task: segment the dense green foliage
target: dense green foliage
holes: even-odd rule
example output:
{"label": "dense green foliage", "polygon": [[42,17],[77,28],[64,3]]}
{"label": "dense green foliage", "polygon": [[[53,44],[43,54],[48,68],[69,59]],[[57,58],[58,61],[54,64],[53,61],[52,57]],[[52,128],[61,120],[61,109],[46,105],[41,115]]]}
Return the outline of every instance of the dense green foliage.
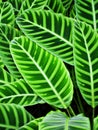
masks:
{"label": "dense green foliage", "polygon": [[[0,130],[11,130],[9,129],[18,130],[98,130],[98,119],[96,111],[98,104],[98,36],[98,0],[30,0],[0,0]],[[47,110],[43,115],[38,117],[38,118],[27,110],[28,106],[31,110],[33,107],[37,110],[37,105],[46,107],[46,104],[52,108]],[[36,111],[36,115],[39,113]]]}

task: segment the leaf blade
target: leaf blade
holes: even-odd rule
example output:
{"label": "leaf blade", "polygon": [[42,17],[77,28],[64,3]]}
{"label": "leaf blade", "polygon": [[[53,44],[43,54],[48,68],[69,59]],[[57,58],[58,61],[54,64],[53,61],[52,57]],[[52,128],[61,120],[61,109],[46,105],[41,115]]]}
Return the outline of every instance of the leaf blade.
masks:
{"label": "leaf blade", "polygon": [[[64,65],[60,60],[49,53],[43,49],[38,46],[27,38],[23,37],[21,37],[18,39],[13,40],[14,44],[11,44],[11,52],[15,62],[20,72],[26,81],[38,95],[42,98],[47,102],[57,107],[61,107],[66,108],[70,103],[72,99],[73,91],[73,86],[68,72]],[[55,79],[55,75],[60,75],[58,76]],[[45,88],[45,89],[42,88],[46,87]],[[63,71],[63,76],[62,74]],[[29,50],[30,48],[30,52]],[[54,70],[54,74],[53,72]],[[29,62],[26,62],[27,61]],[[61,89],[62,88],[64,89]]]}

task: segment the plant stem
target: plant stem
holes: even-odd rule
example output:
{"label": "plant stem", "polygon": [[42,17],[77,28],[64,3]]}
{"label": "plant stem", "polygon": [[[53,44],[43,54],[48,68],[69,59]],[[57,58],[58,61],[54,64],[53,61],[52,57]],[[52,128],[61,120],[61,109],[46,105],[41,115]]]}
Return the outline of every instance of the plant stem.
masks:
{"label": "plant stem", "polygon": [[[78,111],[84,113],[83,105],[82,105],[80,97],[77,89],[77,85],[75,77],[75,72],[73,67],[72,70],[72,79],[75,90],[78,103],[77,101],[76,105],[77,104],[79,103],[78,107]],[[76,99],[75,100],[76,102]]]}
{"label": "plant stem", "polygon": [[94,122],[95,110],[96,109],[92,108],[92,130],[94,129]]}
{"label": "plant stem", "polygon": [[73,110],[71,106],[69,106],[69,110],[73,116],[75,116],[75,112]]}

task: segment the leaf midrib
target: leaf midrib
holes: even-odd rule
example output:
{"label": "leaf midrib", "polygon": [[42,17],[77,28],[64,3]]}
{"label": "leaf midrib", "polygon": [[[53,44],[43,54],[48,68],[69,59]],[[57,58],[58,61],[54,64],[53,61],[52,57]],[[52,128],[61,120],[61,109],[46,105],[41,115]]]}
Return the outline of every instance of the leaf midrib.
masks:
{"label": "leaf midrib", "polygon": [[84,41],[87,52],[87,55],[89,64],[90,76],[91,85],[91,89],[92,103],[92,107],[96,106],[95,105],[94,94],[94,87],[93,76],[92,63],[90,56],[90,54],[87,44],[85,36],[81,27],[80,26],[80,30],[81,30]]}
{"label": "leaf midrib", "polygon": [[45,74],[41,68],[37,63],[31,56],[19,43],[15,41],[20,48],[24,51],[31,60],[31,62],[32,60],[34,64],[35,64],[38,69],[38,71],[39,69],[41,73],[46,80],[53,91],[61,103],[64,108],[68,108],[67,107],[62,99],[58,93],[54,88],[54,87],[50,81],[49,80],[47,76],[46,74],[45,76]]}
{"label": "leaf midrib", "polygon": [[[37,24],[37,23],[32,22],[29,20],[22,18],[18,18],[20,19],[20,21],[17,21],[19,23],[20,22],[21,22],[21,20],[24,21],[29,23],[42,29],[48,32],[54,36],[55,36],[60,39],[66,43],[71,47],[73,47],[72,43],[71,43],[59,35],[52,31],[51,31],[48,29],[42,26]],[[19,26],[23,31],[25,33],[24,31],[19,24],[18,24]]]}
{"label": "leaf midrib", "polygon": [[94,26],[94,30],[97,30],[96,23],[96,17],[95,12],[94,1],[92,0],[92,7],[93,19]]}

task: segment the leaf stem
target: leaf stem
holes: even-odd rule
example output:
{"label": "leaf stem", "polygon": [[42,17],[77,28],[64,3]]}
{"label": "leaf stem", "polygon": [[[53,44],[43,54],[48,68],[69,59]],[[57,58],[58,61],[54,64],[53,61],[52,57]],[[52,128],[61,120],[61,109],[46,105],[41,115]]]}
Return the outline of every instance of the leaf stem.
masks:
{"label": "leaf stem", "polygon": [[69,106],[69,110],[73,117],[74,116],[76,115],[71,106]]}
{"label": "leaf stem", "polygon": [[95,110],[96,109],[92,108],[92,130],[94,130],[94,122]]}

